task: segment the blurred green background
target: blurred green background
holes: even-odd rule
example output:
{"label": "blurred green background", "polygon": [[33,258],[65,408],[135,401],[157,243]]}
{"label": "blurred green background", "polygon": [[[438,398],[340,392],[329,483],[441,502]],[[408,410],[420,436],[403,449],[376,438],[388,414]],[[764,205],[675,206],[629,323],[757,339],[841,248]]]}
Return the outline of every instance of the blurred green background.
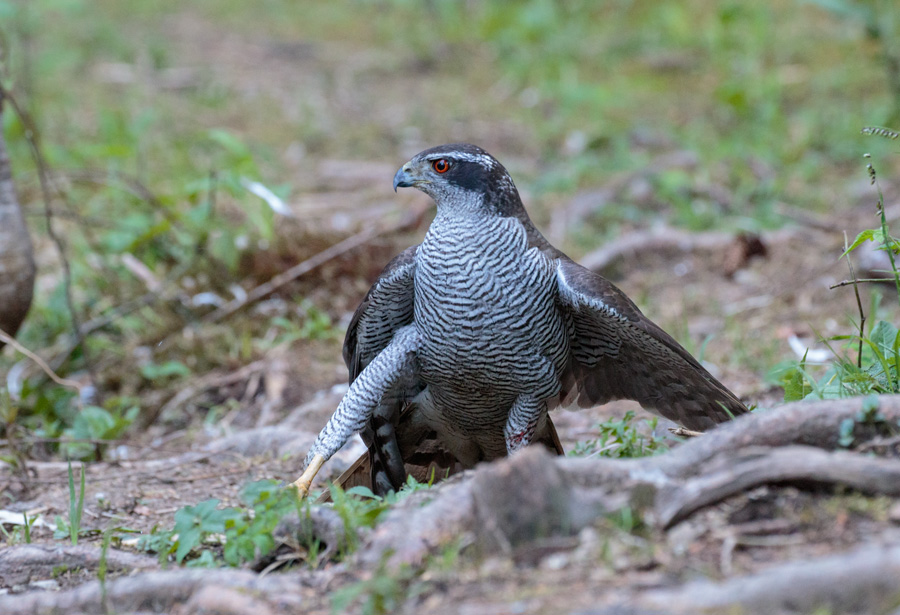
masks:
{"label": "blurred green background", "polygon": [[[234,2],[2,0],[0,16],[6,41],[5,74],[23,92],[41,127],[51,163],[64,167],[114,168],[137,173],[163,195],[185,192],[185,179],[234,162],[209,137],[209,130],[225,129],[249,148],[264,180],[301,192],[315,182],[305,161],[328,157],[399,162],[420,147],[453,140],[474,140],[509,162],[520,181],[537,194],[569,193],[581,187],[599,185],[619,170],[641,168],[659,150],[686,149],[700,156],[699,170],[727,186],[739,200],[726,215],[771,223],[767,206],[776,198],[807,207],[830,208],[848,179],[858,178],[862,151],[892,146],[859,137],[861,126],[900,121],[900,9],[889,0],[845,0],[744,2],[556,1],[499,2],[486,0],[313,2]],[[28,173],[21,141],[15,149],[20,174]],[[8,113],[5,128],[14,143],[20,128]],[[688,224],[721,224],[720,215],[713,220],[684,220]]]}

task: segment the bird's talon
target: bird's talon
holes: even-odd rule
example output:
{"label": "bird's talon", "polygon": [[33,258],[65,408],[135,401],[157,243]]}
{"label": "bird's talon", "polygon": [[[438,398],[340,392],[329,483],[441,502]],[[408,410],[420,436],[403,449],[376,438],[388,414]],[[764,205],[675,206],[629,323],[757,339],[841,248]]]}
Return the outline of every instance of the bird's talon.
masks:
{"label": "bird's talon", "polygon": [[319,454],[314,455],[314,456],[301,476],[291,484],[297,489],[299,499],[304,499],[308,494],[313,480],[319,470],[325,462],[325,458]]}
{"label": "bird's talon", "polygon": [[311,484],[307,481],[302,481],[300,478],[296,481],[290,484],[297,489],[298,499],[304,499],[308,495]]}

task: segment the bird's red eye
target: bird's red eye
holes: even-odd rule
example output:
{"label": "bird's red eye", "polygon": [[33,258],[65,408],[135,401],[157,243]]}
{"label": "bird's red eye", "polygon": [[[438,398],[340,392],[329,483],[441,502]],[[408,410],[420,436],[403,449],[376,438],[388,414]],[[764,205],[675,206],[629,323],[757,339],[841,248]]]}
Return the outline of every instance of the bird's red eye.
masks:
{"label": "bird's red eye", "polygon": [[447,172],[450,168],[450,163],[445,159],[439,159],[432,162],[432,166],[434,170],[438,173],[443,173]]}

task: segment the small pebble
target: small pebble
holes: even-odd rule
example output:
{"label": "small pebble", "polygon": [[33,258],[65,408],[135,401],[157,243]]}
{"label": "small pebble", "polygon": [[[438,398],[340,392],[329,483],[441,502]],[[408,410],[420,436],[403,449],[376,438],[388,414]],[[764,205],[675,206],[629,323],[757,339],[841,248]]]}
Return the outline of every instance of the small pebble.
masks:
{"label": "small pebble", "polygon": [[889,510],[888,514],[889,520],[895,523],[900,523],[900,502],[898,502],[893,504]]}
{"label": "small pebble", "polygon": [[33,581],[29,584],[29,589],[39,589],[43,590],[56,591],[60,589],[59,583],[55,580],[52,579]]}
{"label": "small pebble", "polygon": [[569,565],[570,557],[568,553],[554,553],[543,559],[541,563],[541,568],[554,571],[564,569]]}

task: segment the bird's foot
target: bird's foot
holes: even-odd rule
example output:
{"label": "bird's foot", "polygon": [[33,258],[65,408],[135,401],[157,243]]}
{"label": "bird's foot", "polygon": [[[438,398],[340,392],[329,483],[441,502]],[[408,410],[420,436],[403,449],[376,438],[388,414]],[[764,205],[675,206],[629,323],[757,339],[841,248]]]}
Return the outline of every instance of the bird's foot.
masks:
{"label": "bird's foot", "polygon": [[505,437],[508,454],[512,454],[524,448],[530,444],[534,433],[534,427],[525,430],[525,431],[509,434]]}
{"label": "bird's foot", "polygon": [[530,396],[520,395],[511,408],[504,430],[504,435],[508,454],[510,455],[526,447],[533,441],[539,419],[546,411],[546,404]]}
{"label": "bird's foot", "polygon": [[299,499],[304,499],[308,494],[311,484],[317,473],[324,463],[326,459],[321,455],[316,453],[303,473],[292,485],[297,489]]}

